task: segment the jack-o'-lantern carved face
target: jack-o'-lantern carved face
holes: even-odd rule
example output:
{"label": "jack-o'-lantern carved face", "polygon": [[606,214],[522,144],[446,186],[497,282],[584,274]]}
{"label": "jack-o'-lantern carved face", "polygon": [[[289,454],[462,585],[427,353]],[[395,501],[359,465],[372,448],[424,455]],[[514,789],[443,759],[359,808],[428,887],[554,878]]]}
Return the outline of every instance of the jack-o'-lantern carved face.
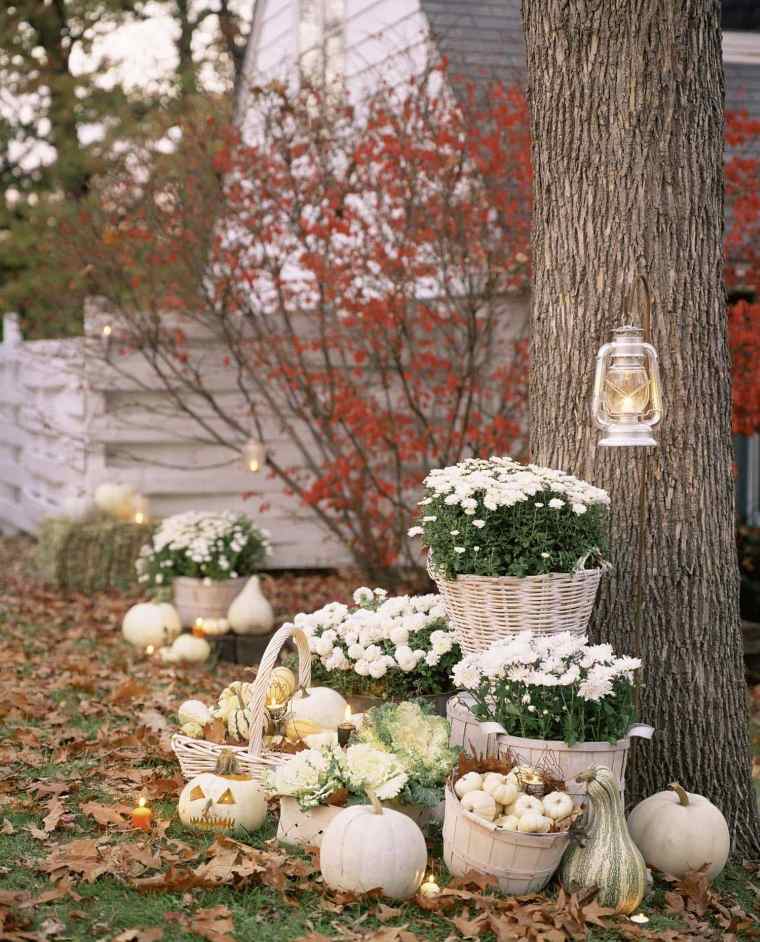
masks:
{"label": "jack-o'-lantern carved face", "polygon": [[241,828],[252,832],[262,824],[266,815],[266,797],[259,785],[249,776],[231,772],[224,774],[217,772],[206,772],[198,775],[185,785],[179,799],[178,811],[181,822],[191,828],[203,831],[226,832]]}

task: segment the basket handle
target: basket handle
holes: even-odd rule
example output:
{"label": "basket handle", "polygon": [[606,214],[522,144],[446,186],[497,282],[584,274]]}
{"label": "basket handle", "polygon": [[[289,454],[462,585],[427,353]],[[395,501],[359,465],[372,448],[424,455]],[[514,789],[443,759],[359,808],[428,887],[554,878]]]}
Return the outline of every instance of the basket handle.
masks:
{"label": "basket handle", "polygon": [[251,694],[250,704],[252,719],[249,746],[250,754],[257,757],[262,754],[266,709],[266,700],[271,680],[271,676],[282,648],[286,642],[292,638],[297,646],[299,662],[299,686],[307,690],[311,684],[311,653],[307,637],[301,629],[292,624],[284,624],[272,637],[262,657]]}

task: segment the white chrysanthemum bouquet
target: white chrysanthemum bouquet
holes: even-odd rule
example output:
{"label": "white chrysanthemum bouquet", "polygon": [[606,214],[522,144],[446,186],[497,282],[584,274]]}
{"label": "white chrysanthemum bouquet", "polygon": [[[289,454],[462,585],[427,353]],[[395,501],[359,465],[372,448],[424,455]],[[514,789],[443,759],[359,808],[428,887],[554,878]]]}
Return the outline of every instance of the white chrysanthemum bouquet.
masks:
{"label": "white chrysanthemum bouquet", "polygon": [[366,790],[371,789],[380,800],[391,800],[400,794],[407,782],[407,774],[400,760],[394,755],[361,743],[344,750],[336,745],[301,751],[269,773],[266,782],[267,789],[273,797],[287,796],[295,798],[304,811],[342,798],[348,802],[353,797],[366,801]]}
{"label": "white chrysanthemum bouquet", "polygon": [[154,588],[159,589],[171,583],[174,578],[183,576],[212,581],[221,581],[253,574],[271,551],[268,532],[257,528],[245,514],[228,511],[220,513],[190,511],[167,518],[159,525],[150,543],[144,546],[136,565],[140,582],[149,584]]}
{"label": "white chrysanthemum bouquet", "polygon": [[624,737],[635,718],[634,673],[641,665],[640,659],[615,655],[609,644],[590,645],[586,638],[564,633],[534,637],[529,630],[514,637],[496,642],[486,651],[465,656],[454,668],[453,677],[456,686],[471,692],[475,699],[474,713],[480,720],[497,722],[511,735],[544,740],[563,741],[570,745],[579,742],[615,742]]}
{"label": "white chrysanthemum bouquet", "polygon": [[609,497],[606,492],[561,471],[530,465],[522,465],[507,457],[493,457],[489,459],[467,459],[454,466],[431,471],[425,479],[427,494],[420,502],[419,524],[409,530],[409,536],[421,536],[430,553],[432,568],[451,580],[459,574],[520,577],[553,573],[566,573],[578,568],[597,566],[605,553]]}
{"label": "white chrysanthemum bouquet", "polygon": [[361,587],[354,592],[354,608],[334,602],[313,613],[296,615],[293,624],[307,634],[313,656],[312,677],[315,685],[327,685],[345,694],[358,694],[399,700],[444,692],[451,689],[450,672],[462,653],[446,621],[442,598],[436,595],[386,597],[384,590]]}

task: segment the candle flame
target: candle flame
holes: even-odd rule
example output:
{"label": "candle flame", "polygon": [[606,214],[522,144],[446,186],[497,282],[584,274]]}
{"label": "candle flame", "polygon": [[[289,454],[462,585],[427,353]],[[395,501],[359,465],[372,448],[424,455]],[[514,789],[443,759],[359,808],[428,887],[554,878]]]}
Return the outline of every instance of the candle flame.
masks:
{"label": "candle flame", "polygon": [[135,515],[135,523],[140,524],[144,523],[145,518],[143,513],[138,511]]}
{"label": "candle flame", "polygon": [[150,656],[154,654],[155,650],[155,646],[153,645],[148,645],[146,648],[146,655]]}
{"label": "candle flame", "polygon": [[253,472],[257,472],[259,469],[259,463],[257,460],[253,459],[249,461],[249,469]]}
{"label": "candle flame", "polygon": [[141,796],[138,801],[138,807],[142,808],[146,807],[147,802],[145,797]]}
{"label": "candle flame", "polygon": [[104,337],[106,337],[110,336],[112,332],[112,327],[108,324],[103,327],[102,333]]}
{"label": "candle flame", "polygon": [[352,713],[351,706],[347,704],[345,711],[345,717],[344,715],[345,722],[349,722],[351,721]]}

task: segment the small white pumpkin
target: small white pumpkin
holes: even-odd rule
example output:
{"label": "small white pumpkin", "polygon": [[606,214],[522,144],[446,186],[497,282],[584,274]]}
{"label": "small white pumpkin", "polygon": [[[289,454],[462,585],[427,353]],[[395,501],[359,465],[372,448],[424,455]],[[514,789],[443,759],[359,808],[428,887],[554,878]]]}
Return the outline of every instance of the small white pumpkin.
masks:
{"label": "small white pumpkin", "polygon": [[196,699],[190,699],[183,702],[178,709],[178,717],[181,725],[191,722],[197,723],[202,726],[211,721],[212,717],[211,711],[203,702]]}
{"label": "small white pumpkin", "polygon": [[463,809],[487,820],[493,821],[497,815],[497,805],[495,799],[487,793],[481,790],[473,790],[467,792],[461,799],[461,805]]}
{"label": "small white pumpkin", "polygon": [[174,606],[168,603],[143,602],[132,606],[125,615],[122,624],[122,634],[126,641],[133,645],[144,649],[151,645],[156,646],[165,645],[173,641],[181,633],[181,620]]}
{"label": "small white pumpkin", "polygon": [[492,794],[495,788],[505,783],[506,777],[500,773],[492,772],[487,772],[482,777],[482,789],[490,794]]}
{"label": "small white pumpkin", "polygon": [[629,832],[648,866],[678,877],[709,863],[705,876],[712,881],[724,868],[730,852],[730,832],[725,818],[720,810],[704,796],[687,792],[675,782],[669,790],[657,793],[645,799],[635,806],[628,819]]}
{"label": "small white pumpkin", "polygon": [[513,815],[502,815],[495,819],[495,824],[502,829],[510,831],[518,831],[519,819]]}
{"label": "small white pumpkin", "polygon": [[306,693],[302,692],[290,700],[285,729],[286,738],[297,741],[307,735],[320,732],[335,731],[345,719],[348,704],[341,694],[327,687],[313,687]]}
{"label": "small white pumpkin", "polygon": [[227,832],[242,828],[250,832],[260,827],[266,818],[267,804],[265,793],[250,775],[241,773],[236,758],[230,750],[223,750],[218,759],[215,772],[207,772],[197,775],[185,785],[180,795],[178,806],[179,817],[184,825],[197,830]]}
{"label": "small white pumpkin", "polygon": [[545,796],[542,800],[544,814],[553,820],[560,820],[572,814],[574,807],[573,798],[565,792],[555,791]]}
{"label": "small white pumpkin", "polygon": [[520,817],[518,821],[518,831],[525,833],[547,833],[551,826],[552,822],[550,818],[538,813],[534,811],[528,811]]}
{"label": "small white pumpkin", "polygon": [[483,790],[483,777],[478,773],[473,771],[467,773],[459,778],[454,785],[454,789],[457,796],[461,798],[469,792]]}
{"label": "small white pumpkin", "polygon": [[200,663],[206,661],[210,655],[211,651],[209,643],[204,639],[185,633],[176,638],[170,649],[171,655],[170,663]]}
{"label": "small white pumpkin", "polygon": [[320,867],[325,883],[334,890],[362,893],[379,888],[385,896],[394,899],[406,899],[414,896],[423,881],[427,864],[427,849],[424,837],[418,825],[402,813],[382,807],[375,797],[371,795],[372,805],[352,805],[335,816],[323,833],[320,852]]}
{"label": "small white pumpkin", "polygon": [[230,606],[227,617],[229,625],[236,634],[249,634],[258,635],[267,634],[272,628],[274,624],[274,613],[271,605],[262,593],[258,576],[252,576]]}
{"label": "small white pumpkin", "polygon": [[505,781],[491,791],[492,797],[500,804],[504,806],[508,806],[515,802],[519,794],[519,790],[516,784]]}
{"label": "small white pumpkin", "polygon": [[195,721],[189,721],[181,725],[180,730],[183,735],[193,738],[201,738],[205,728]]}
{"label": "small white pumpkin", "polygon": [[517,797],[511,807],[509,812],[520,818],[525,814],[530,812],[534,812],[543,816],[543,802],[537,797],[521,793]]}
{"label": "small white pumpkin", "polygon": [[125,519],[132,516],[133,503],[135,495],[134,489],[130,485],[115,483],[103,483],[96,488],[94,496],[94,502],[97,508],[105,513]]}

